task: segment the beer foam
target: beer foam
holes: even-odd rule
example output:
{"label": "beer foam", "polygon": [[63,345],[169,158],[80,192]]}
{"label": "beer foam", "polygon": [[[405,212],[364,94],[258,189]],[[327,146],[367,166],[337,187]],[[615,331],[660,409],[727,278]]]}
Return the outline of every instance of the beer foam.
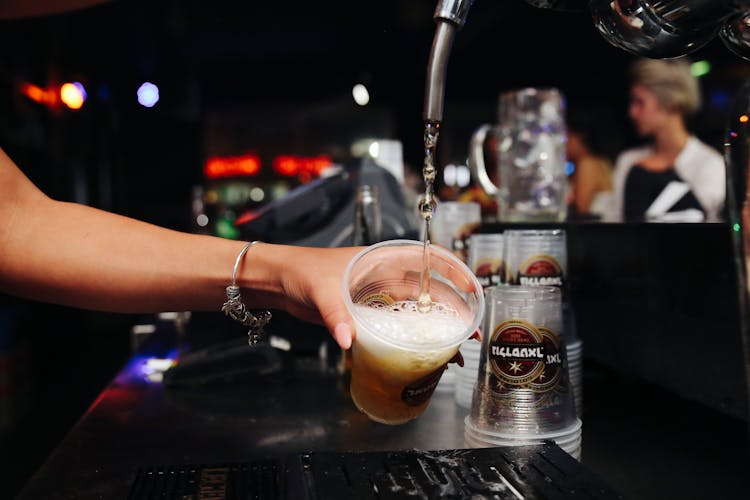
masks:
{"label": "beer foam", "polygon": [[355,314],[360,322],[382,339],[401,345],[405,344],[416,346],[440,345],[457,340],[466,332],[467,324],[459,315],[457,311],[449,305],[433,301],[431,311],[426,313],[419,312],[417,301],[400,301],[392,304],[385,304],[381,303],[369,305],[354,304]]}

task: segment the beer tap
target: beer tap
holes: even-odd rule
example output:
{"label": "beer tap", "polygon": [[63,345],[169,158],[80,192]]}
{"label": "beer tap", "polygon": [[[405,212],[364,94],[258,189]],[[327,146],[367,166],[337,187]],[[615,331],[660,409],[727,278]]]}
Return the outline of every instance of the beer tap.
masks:
{"label": "beer tap", "polygon": [[456,31],[464,25],[473,0],[439,0],[434,13],[434,18],[437,24],[427,68],[427,73],[423,117],[425,123],[441,123],[443,116],[443,108],[447,67],[449,57]]}
{"label": "beer tap", "polygon": [[[717,34],[720,24],[743,7],[746,14],[749,9],[750,0],[589,0],[589,6],[596,26],[604,38],[612,44],[629,51],[652,57],[676,57],[701,47]],[[443,110],[448,60],[457,31],[463,27],[474,0],[439,0],[433,17],[437,25],[428,61],[423,116],[425,123],[442,123]],[[529,4],[539,8],[563,11],[580,11],[585,9],[586,0],[524,0]]]}
{"label": "beer tap", "polygon": [[[686,55],[702,47],[717,35],[726,47],[739,56],[750,60],[750,0],[524,0],[529,4],[539,8],[560,11],[584,11],[587,3],[596,28],[609,43],[634,54],[655,58],[671,58]],[[442,122],[447,65],[456,32],[463,27],[474,0],[439,0],[433,16],[437,24],[428,63],[423,116],[425,123],[438,123]]]}

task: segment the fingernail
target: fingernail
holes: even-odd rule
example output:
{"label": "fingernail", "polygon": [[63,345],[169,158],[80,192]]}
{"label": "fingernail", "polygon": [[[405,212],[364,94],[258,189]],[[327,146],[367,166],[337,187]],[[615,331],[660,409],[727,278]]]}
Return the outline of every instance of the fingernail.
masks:
{"label": "fingernail", "polygon": [[351,328],[348,324],[344,323],[340,323],[335,326],[334,335],[336,339],[340,346],[344,349],[348,349],[351,347],[352,337],[352,332]]}

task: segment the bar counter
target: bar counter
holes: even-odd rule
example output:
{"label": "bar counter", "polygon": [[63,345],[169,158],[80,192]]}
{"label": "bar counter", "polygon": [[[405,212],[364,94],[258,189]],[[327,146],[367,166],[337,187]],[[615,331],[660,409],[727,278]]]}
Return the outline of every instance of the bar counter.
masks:
{"label": "bar counter", "polygon": [[[23,489],[18,499],[90,498],[113,499],[130,497],[139,469],[170,464],[222,464],[308,452],[371,452],[464,449],[463,420],[468,411],[455,404],[452,393],[437,391],[423,417],[402,426],[388,426],[372,422],[355,409],[348,395],[346,382],[329,363],[312,356],[282,356],[282,367],[268,375],[249,374],[233,381],[206,386],[172,387],[148,380],[147,359],[174,351],[162,342],[149,353],[148,344],[116,376]],[[578,475],[600,483],[600,498],[708,498],[700,495],[723,491],[723,498],[741,498],[748,464],[743,423],[634,380],[622,379],[603,367],[588,365],[584,381],[583,456]]]}
{"label": "bar counter", "polygon": [[[452,450],[466,448],[463,438],[464,419],[469,411],[455,404],[452,392],[437,390],[424,416],[404,425],[390,426],[372,422],[355,408],[348,394],[347,378],[339,374],[334,365],[316,356],[296,356],[265,345],[255,351],[264,354],[256,358],[260,366],[257,373],[248,373],[226,382],[207,385],[169,386],[155,378],[149,360],[175,352],[173,348],[157,332],[153,342],[148,342],[115,377],[27,484],[18,499],[85,498],[129,498],[139,469],[174,464],[221,464],[287,456],[303,452],[379,452],[405,450]],[[615,495],[604,495],[599,498],[620,498]]]}
{"label": "bar counter", "polygon": [[[583,345],[583,437],[580,473],[599,479],[615,497],[646,499],[681,498],[747,498],[748,438],[736,285],[730,242],[731,231],[719,225],[623,227],[580,225],[568,228],[574,304]],[[174,356],[176,346],[183,346],[183,355],[230,338],[243,343],[243,329],[217,313],[193,316],[186,340],[169,332],[154,334],[115,377],[25,486],[18,500],[64,498],[128,498],[140,469],[167,464],[200,464],[227,463],[313,452],[374,452],[464,449],[463,421],[468,411],[455,404],[452,393],[437,391],[423,417],[402,426],[386,426],[369,421],[351,402],[346,381],[335,371],[336,350],[326,332],[276,317],[270,325],[279,335],[293,339],[293,349],[265,363],[260,360],[258,370],[214,385],[169,386],[148,379],[148,359]],[[696,267],[694,255],[679,249],[700,248],[706,255]],[[706,351],[705,336],[710,330],[713,351]]]}

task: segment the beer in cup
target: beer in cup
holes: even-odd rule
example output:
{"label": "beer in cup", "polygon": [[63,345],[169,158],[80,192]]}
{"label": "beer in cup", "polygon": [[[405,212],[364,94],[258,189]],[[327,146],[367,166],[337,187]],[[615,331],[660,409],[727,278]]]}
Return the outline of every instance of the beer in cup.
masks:
{"label": "beer in cup", "polygon": [[350,391],[354,404],[372,420],[387,424],[402,424],[420,416],[428,406],[433,392],[442,374],[462,343],[478,329],[484,312],[483,289],[469,268],[456,256],[447,250],[434,246],[429,246],[432,306],[430,312],[420,312],[417,307],[420,288],[420,276],[423,260],[423,242],[408,240],[390,240],[368,247],[353,258],[345,272],[343,286],[345,302],[354,321],[356,334],[352,347],[352,365]]}

